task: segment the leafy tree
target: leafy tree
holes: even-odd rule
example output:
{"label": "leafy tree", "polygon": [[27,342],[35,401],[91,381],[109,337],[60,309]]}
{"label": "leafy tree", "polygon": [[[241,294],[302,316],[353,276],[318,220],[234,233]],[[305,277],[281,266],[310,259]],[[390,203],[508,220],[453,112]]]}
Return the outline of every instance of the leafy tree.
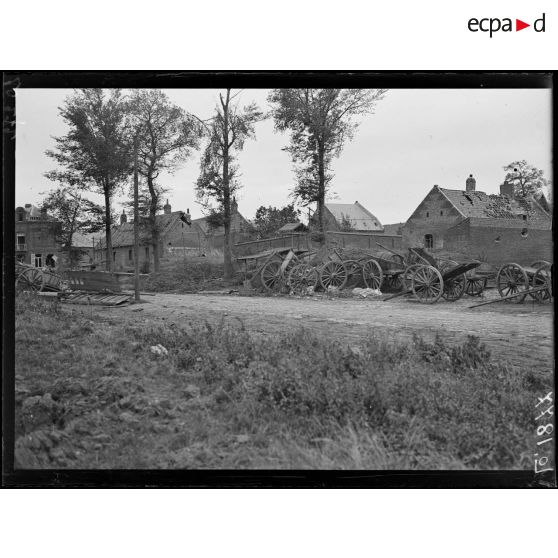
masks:
{"label": "leafy tree", "polygon": [[274,237],[278,229],[290,222],[295,222],[299,220],[300,216],[300,211],[295,209],[294,202],[279,209],[271,206],[268,207],[262,206],[257,209],[255,216],[254,224],[258,239]]}
{"label": "leafy tree", "polygon": [[377,102],[383,98],[386,90],[352,89],[274,89],[267,98],[273,106],[272,113],[277,131],[290,131],[290,146],[286,148],[293,160],[297,182],[293,193],[305,206],[316,201],[318,226],[320,233],[324,232],[324,208],[326,192],[333,176],[331,169],[333,159],[339,156],[346,140],[351,140],[359,124],[353,120],[356,116],[372,113]]}
{"label": "leafy tree", "polygon": [[201,132],[201,126],[195,117],[188,114],[181,108],[171,103],[168,97],[161,90],[137,90],[130,98],[130,111],[134,118],[134,125],[137,130],[138,162],[138,172],[143,178],[147,192],[142,192],[142,209],[147,209],[144,222],[148,229],[153,250],[155,271],[160,270],[160,228],[157,223],[156,215],[162,207],[166,190],[156,181],[162,171],[173,173],[190,155],[193,149],[198,149]]}
{"label": "leafy tree", "polygon": [[550,192],[551,188],[551,181],[543,177],[544,172],[529,164],[525,160],[521,160],[510,163],[503,168],[506,173],[504,181],[514,184],[514,194],[519,197],[535,196],[546,192]]}
{"label": "leafy tree", "polygon": [[45,153],[60,165],[60,169],[44,174],[49,179],[81,189],[100,193],[104,198],[107,269],[112,270],[111,204],[114,194],[121,189],[130,172],[131,164],[131,151],[128,107],[120,90],[81,89],[65,100],[59,112],[69,128],[69,132],[64,136],[55,138],[56,148]]}
{"label": "leafy tree", "polygon": [[85,198],[81,190],[67,185],[54,190],[50,191],[42,203],[42,207],[60,223],[60,227],[57,232],[57,239],[68,252],[70,265],[74,266],[79,260],[81,253],[80,249],[75,249],[73,242],[75,233],[92,233],[102,230],[105,219],[103,207]]}
{"label": "leafy tree", "polygon": [[219,94],[219,101],[213,117],[207,121],[202,121],[207,139],[207,145],[201,157],[200,175],[196,183],[196,193],[199,202],[209,215],[213,223],[221,222],[224,229],[224,277],[229,280],[233,275],[231,234],[232,199],[235,193],[239,190],[238,167],[235,163],[235,154],[242,150],[246,140],[255,137],[255,124],[264,118],[256,103],[240,108],[238,104],[233,102],[240,92],[231,95],[231,89],[226,89],[226,94]]}

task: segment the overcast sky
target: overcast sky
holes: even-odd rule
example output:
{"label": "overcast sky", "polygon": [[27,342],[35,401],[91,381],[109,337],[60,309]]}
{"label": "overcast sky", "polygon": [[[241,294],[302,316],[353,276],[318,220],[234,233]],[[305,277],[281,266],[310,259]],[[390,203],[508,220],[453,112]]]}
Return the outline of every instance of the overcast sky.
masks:
{"label": "overcast sky", "polygon": [[[360,118],[360,126],[352,142],[348,143],[335,163],[331,189],[339,203],[352,203],[357,200],[373,213],[384,224],[405,221],[434,184],[447,188],[464,189],[467,176],[472,173],[477,180],[477,189],[489,193],[497,193],[504,176],[502,166],[522,158],[542,170],[551,179],[551,90],[541,89],[435,90],[393,89],[378,103],[375,113]],[[46,191],[55,186],[42,175],[56,166],[45,154],[45,150],[54,148],[53,136],[63,135],[68,131],[57,110],[72,89],[16,89],[17,126],[16,147],[16,205],[31,203],[38,205]],[[288,142],[288,136],[274,132],[273,121],[267,120],[256,125],[256,141],[248,141],[238,159],[243,187],[238,196],[239,211],[251,220],[260,205],[282,207],[289,202],[294,180],[290,158],[282,149]],[[193,155],[174,175],[161,175],[160,182],[170,189],[169,197],[173,210],[190,210],[194,218],[202,216],[201,207],[195,202],[194,183],[199,173],[199,152]],[[164,89],[174,103],[202,118],[210,117],[217,99],[218,90]],[[266,111],[268,90],[245,89],[240,96],[240,103],[245,104],[255,101]],[[121,197],[115,200],[115,209],[121,209]]]}

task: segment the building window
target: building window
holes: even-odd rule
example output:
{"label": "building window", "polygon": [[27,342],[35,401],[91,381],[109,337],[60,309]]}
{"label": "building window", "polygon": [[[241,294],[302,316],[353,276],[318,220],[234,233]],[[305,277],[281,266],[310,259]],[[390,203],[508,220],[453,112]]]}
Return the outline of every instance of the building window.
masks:
{"label": "building window", "polygon": [[116,260],[116,251],[113,251],[113,262],[117,261]]}
{"label": "building window", "polygon": [[528,215],[524,214],[522,216],[523,221],[526,221],[527,220],[527,216]]}
{"label": "building window", "polygon": [[34,257],[34,266],[37,267],[42,267],[42,255],[40,254],[35,254]]}
{"label": "building window", "polygon": [[424,247],[427,249],[432,249],[433,247],[433,235],[431,234],[426,234],[424,237]]}
{"label": "building window", "polygon": [[149,247],[146,246],[145,249],[145,255],[146,259],[149,259]]}
{"label": "building window", "polygon": [[132,249],[129,249],[128,253],[128,257],[129,261],[133,261],[133,253]]}
{"label": "building window", "polygon": [[17,249],[21,251],[22,251],[26,250],[25,237],[25,235],[23,234],[17,234]]}
{"label": "building window", "polygon": [[426,216],[428,219],[429,215],[429,212],[426,212]]}
{"label": "building window", "polygon": [[527,238],[528,234],[528,230],[527,228],[523,228],[521,232],[521,236],[524,238]]}
{"label": "building window", "polygon": [[440,216],[443,216],[443,210],[440,211]]}
{"label": "building window", "polygon": [[18,221],[20,221],[20,222],[24,220],[24,216],[23,212],[18,212]]}

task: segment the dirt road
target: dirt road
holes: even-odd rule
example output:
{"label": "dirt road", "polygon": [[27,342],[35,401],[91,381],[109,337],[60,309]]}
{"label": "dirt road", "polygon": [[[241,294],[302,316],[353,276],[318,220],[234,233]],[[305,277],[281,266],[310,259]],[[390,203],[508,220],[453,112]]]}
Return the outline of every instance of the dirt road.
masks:
{"label": "dirt road", "polygon": [[200,321],[216,322],[224,318],[233,321],[240,319],[249,330],[267,335],[302,327],[309,328],[325,336],[353,343],[371,333],[386,334],[390,337],[408,338],[417,333],[430,340],[437,332],[451,342],[463,342],[468,334],[479,336],[495,354],[521,367],[550,371],[553,365],[553,320],[552,305],[499,303],[474,309],[467,308],[479,299],[465,298],[455,303],[439,302],[433,305],[423,305],[409,300],[399,299],[391,300],[314,297],[297,298],[280,296],[268,297],[210,294],[158,294],[144,297],[145,304],[109,309],[102,312],[140,322],[151,320],[179,324]]}

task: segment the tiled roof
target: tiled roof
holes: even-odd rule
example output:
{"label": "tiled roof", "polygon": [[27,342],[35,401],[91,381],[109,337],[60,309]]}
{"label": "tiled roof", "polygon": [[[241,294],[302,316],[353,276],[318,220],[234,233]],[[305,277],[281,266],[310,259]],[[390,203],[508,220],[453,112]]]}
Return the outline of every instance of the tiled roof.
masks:
{"label": "tiled roof", "polygon": [[533,199],[518,199],[510,198],[506,196],[493,194],[489,195],[484,192],[478,191],[468,191],[438,188],[452,204],[462,213],[464,217],[481,218],[510,219],[515,219],[520,218],[525,214],[530,221],[540,220],[545,221],[549,220],[549,216],[539,204]]}
{"label": "tiled roof", "polygon": [[365,230],[380,231],[382,230],[382,226],[380,222],[376,217],[357,202],[353,204],[328,203],[324,205],[332,214],[338,223],[341,224],[344,219],[348,220],[355,230]]}
{"label": "tiled roof", "polygon": [[[192,224],[197,224],[202,230],[206,235],[211,234],[215,235],[219,235],[224,234],[224,226],[220,226],[216,228],[212,228],[209,224],[206,217],[196,219],[192,220]],[[248,227],[250,226],[248,222],[239,212],[234,212],[231,216],[231,230],[235,231],[239,231],[244,227]]]}
{"label": "tiled roof", "polygon": [[295,222],[293,222],[287,223],[280,228],[277,232],[291,232],[296,231],[299,227],[306,228],[304,224],[299,221]]}

